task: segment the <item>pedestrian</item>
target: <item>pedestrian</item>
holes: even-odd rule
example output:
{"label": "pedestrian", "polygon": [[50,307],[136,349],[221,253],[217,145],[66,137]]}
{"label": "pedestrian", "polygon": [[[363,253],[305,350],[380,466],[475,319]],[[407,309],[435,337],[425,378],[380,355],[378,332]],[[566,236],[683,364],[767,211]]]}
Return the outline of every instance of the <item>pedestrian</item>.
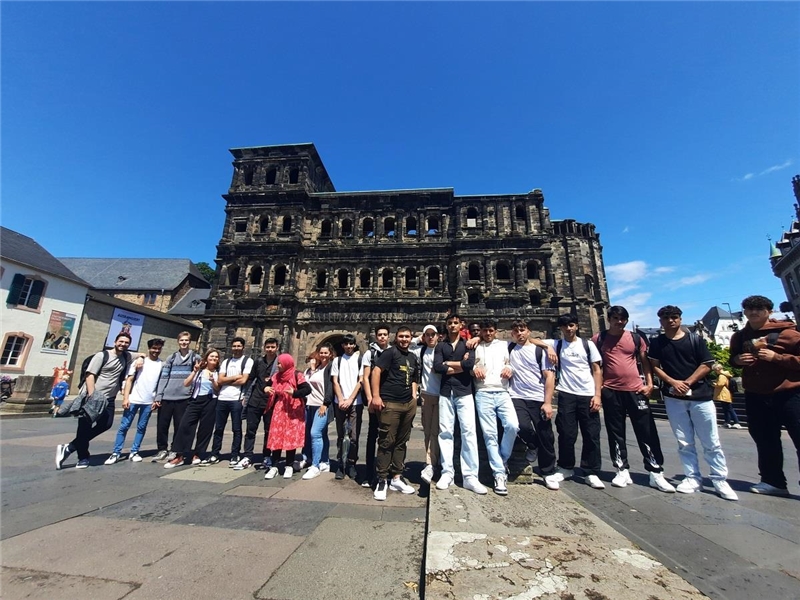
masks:
{"label": "pedestrian", "polygon": [[368,416],[368,428],[365,452],[365,474],[361,483],[362,487],[374,487],[376,481],[375,462],[379,420],[379,415],[370,408],[371,400],[371,390],[370,377],[372,368],[379,357],[389,346],[390,330],[387,325],[380,324],[375,327],[374,331],[375,341],[370,344],[368,349],[364,354],[362,364],[362,389],[364,396],[364,401],[367,406]]}
{"label": "pedestrian", "polygon": [[251,385],[251,391],[245,405],[246,427],[244,438],[243,455],[239,462],[233,466],[234,470],[242,470],[251,466],[254,462],[255,441],[259,428],[263,422],[264,436],[264,441],[262,449],[262,459],[264,470],[272,466],[269,452],[266,445],[269,434],[272,412],[267,395],[264,390],[268,387],[272,377],[277,371],[278,341],[274,336],[264,340],[262,357],[256,360],[248,380]]}
{"label": "pedestrian", "polygon": [[[343,480],[346,473],[354,482],[357,478],[356,465],[358,457],[358,447],[363,414],[363,402],[361,394],[362,381],[362,357],[356,346],[356,337],[351,334],[345,334],[342,340],[343,354],[333,361],[331,373],[335,398],[335,416],[337,435],[337,469],[334,479]],[[343,456],[343,442],[346,434],[349,439],[349,449],[347,456]]]}
{"label": "pedestrian", "polygon": [[742,429],[735,409],[732,402],[732,395],[730,387],[730,382],[732,374],[724,370],[720,363],[715,363],[712,367],[712,372],[717,375],[713,383],[713,400],[719,403],[723,411],[723,416],[726,428]]}
{"label": "pedestrian", "polygon": [[426,455],[426,464],[421,473],[421,478],[430,485],[439,467],[439,449],[438,445],[439,423],[439,412],[438,408],[441,383],[441,374],[433,370],[435,350],[438,341],[438,332],[435,325],[429,324],[423,328],[422,343],[418,350],[418,356],[420,368],[420,390],[424,444]]}
{"label": "pedestrian", "polygon": [[69,391],[69,374],[65,374],[60,377],[58,381],[51,391],[51,396],[52,404],[49,411],[54,417],[56,417],[58,408],[61,406]]}
{"label": "pedestrian", "polygon": [[314,368],[306,371],[305,377],[311,388],[311,392],[306,398],[306,437],[311,439],[306,442],[309,449],[309,455],[310,466],[301,479],[308,480],[318,477],[320,473],[330,471],[329,445],[328,426],[330,422],[334,393],[330,374],[333,349],[331,344],[325,343],[316,351],[316,360]]}
{"label": "pedestrian", "polygon": [[678,453],[682,463],[685,477],[676,487],[677,492],[689,494],[702,489],[702,479],[694,437],[699,439],[710,470],[710,478],[717,494],[724,499],[734,501],[739,499],[726,480],[728,473],[725,457],[719,441],[716,419],[716,411],[712,398],[712,388],[707,377],[714,362],[704,340],[694,333],[685,330],[681,327],[682,311],[678,306],[668,305],[659,309],[658,315],[663,331],[650,345],[648,355],[656,375],[661,379],[667,416],[678,444]]}
{"label": "pedestrian", "polygon": [[781,428],[785,427],[800,459],[800,335],[791,321],[778,321],[768,318],[774,306],[770,299],[763,296],[749,296],[742,301],[742,306],[747,323],[741,331],[734,333],[730,343],[731,364],[743,367],[743,381],[749,433],[757,448],[760,482],[750,487],[750,492],[767,495],[788,496],[787,480],[783,468],[783,449],[781,439]]}
{"label": "pedestrian", "polygon": [[305,410],[303,400],[311,391],[311,387],[305,380],[303,374],[295,369],[294,359],[288,354],[282,354],[277,357],[278,368],[268,387],[265,391],[271,404],[272,415],[267,446],[271,453],[271,466],[265,474],[265,479],[273,479],[278,473],[278,464],[282,451],[286,450],[286,461],[283,476],[286,480],[293,476],[293,465],[296,453],[296,449],[303,446],[305,430]]}

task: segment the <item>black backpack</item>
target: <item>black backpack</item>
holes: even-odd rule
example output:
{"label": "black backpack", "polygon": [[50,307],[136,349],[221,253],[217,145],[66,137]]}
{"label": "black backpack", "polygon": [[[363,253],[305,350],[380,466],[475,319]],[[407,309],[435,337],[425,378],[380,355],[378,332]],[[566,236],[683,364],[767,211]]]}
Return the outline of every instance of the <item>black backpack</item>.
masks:
{"label": "black backpack", "polygon": [[[558,357],[558,362],[556,366],[555,376],[556,378],[556,383],[560,382],[561,366],[561,352],[563,344],[564,339],[558,339],[556,346],[556,353]],[[586,356],[590,371],[591,371],[591,366],[592,364],[588,340],[584,338],[580,338],[586,354]]]}
{"label": "black backpack", "polygon": [[[544,361],[543,363],[544,352],[542,348],[536,345],[535,352],[535,357],[538,364],[540,368],[540,378],[543,384],[544,382]],[[517,342],[510,342],[508,346],[508,351],[510,356],[513,349],[517,346]]]}
{"label": "black backpack", "polygon": [[[96,352],[86,357],[81,364],[79,384],[79,389],[84,385],[89,365],[96,354]],[[124,368],[119,378],[119,385],[121,386],[127,376],[127,372],[129,367],[129,363],[128,358],[129,354],[125,352]],[[110,359],[111,357],[109,350],[103,350],[103,357],[100,369],[97,374],[99,378],[99,373]]]}

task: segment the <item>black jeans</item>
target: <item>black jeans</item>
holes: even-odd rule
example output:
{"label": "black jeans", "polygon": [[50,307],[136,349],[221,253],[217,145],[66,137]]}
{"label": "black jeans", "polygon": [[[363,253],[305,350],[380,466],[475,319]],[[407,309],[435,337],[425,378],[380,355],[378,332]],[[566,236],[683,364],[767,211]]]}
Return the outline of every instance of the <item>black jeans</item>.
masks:
{"label": "black jeans", "polygon": [[656,426],[647,398],[636,392],[619,391],[603,388],[601,394],[604,418],[607,431],[612,462],[617,470],[629,468],[626,440],[626,416],[630,417],[633,429],[643,460],[644,467],[648,472],[662,473],[664,459]]}
{"label": "black jeans", "polygon": [[340,409],[338,403],[335,406],[335,416],[337,435],[337,459],[340,470],[344,466],[342,454],[342,444],[345,433],[345,422],[348,421],[350,426],[350,430],[349,434],[350,444],[349,452],[346,458],[348,465],[355,465],[358,458],[358,446],[362,421],[362,416],[364,407],[363,404],[356,405],[352,404],[345,410]]}
{"label": "black jeans", "polygon": [[235,401],[218,401],[216,408],[216,422],[213,436],[212,451],[212,455],[219,455],[222,448],[222,441],[226,424],[230,415],[233,434],[233,439],[231,449],[231,457],[239,456],[242,443],[242,415],[243,407],[241,401],[237,400]]}
{"label": "black jeans", "polygon": [[745,398],[749,432],[757,447],[758,465],[761,481],[782,489],[787,489],[787,483],[783,468],[783,450],[781,440],[781,426],[785,426],[800,458],[800,390],[790,390],[767,395],[745,392]]}
{"label": "black jeans", "polygon": [[193,453],[201,457],[205,453],[211,440],[215,419],[216,398],[209,394],[200,396],[189,400],[178,430],[173,446],[173,451],[185,457],[191,457],[193,450],[192,446],[197,433],[197,438]]}
{"label": "black jeans", "polygon": [[589,407],[591,396],[580,396],[559,391],[558,396],[558,408],[556,420],[556,426],[558,433],[558,466],[564,469],[575,469],[575,444],[577,440],[579,427],[582,437],[582,447],[580,467],[588,475],[597,475],[601,467],[600,434],[601,425],[599,412],[591,412]]}
{"label": "black jeans", "polygon": [[370,481],[376,477],[375,464],[379,425],[380,423],[380,418],[378,414],[368,411],[368,430],[365,454],[366,452],[365,465],[366,469],[365,480]]}
{"label": "black jeans", "polygon": [[93,423],[86,417],[82,416],[78,418],[78,422],[76,436],[70,444],[76,450],[79,461],[90,457],[89,448],[89,444],[91,440],[100,435],[112,427],[115,411],[115,405],[113,399],[108,402],[106,409],[98,416],[97,420]]}
{"label": "black jeans", "polygon": [[172,451],[175,451],[178,429],[189,402],[189,398],[176,401],[162,401],[158,410],[157,423],[157,448],[160,452],[168,450],[168,438],[170,423],[172,423],[173,430]]}
{"label": "black jeans", "polygon": [[272,415],[272,409],[265,414],[263,406],[253,406],[248,404],[245,410],[246,414],[246,430],[244,438],[244,445],[243,456],[248,458],[253,462],[255,443],[255,439],[260,425],[263,421],[264,437],[264,442],[262,446],[263,458],[265,462],[270,455],[269,451],[266,446],[269,435],[270,426]]}
{"label": "black jeans", "polygon": [[551,474],[555,471],[556,464],[555,443],[555,437],[552,426],[552,419],[543,419],[541,412],[544,401],[536,401],[513,398],[512,399],[519,423],[518,437],[525,443],[528,448],[538,452],[538,463],[540,471],[543,476]]}

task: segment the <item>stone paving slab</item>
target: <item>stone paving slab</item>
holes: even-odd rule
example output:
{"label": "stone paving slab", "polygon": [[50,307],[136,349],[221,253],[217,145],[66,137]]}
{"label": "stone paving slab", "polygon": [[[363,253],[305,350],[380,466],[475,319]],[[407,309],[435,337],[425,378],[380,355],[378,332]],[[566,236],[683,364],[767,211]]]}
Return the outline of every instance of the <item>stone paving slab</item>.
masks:
{"label": "stone paving slab", "polygon": [[4,593],[4,597],[8,599],[12,598],[30,600],[88,600],[121,600],[138,587],[137,583],[117,581],[106,579],[71,575],[24,569],[9,568],[3,567],[0,571],[0,588]]}
{"label": "stone paving slab", "polygon": [[224,492],[223,494],[226,495],[262,498],[269,498],[279,492],[280,488],[249,485],[240,485]]}
{"label": "stone paving slab", "polygon": [[588,598],[592,600],[636,600],[699,599],[704,597],[697,589],[632,544],[624,537],[564,494],[534,486],[512,486],[507,497],[479,496],[454,487],[444,491],[435,490],[430,497],[425,596],[428,600],[449,599],[479,599]]}
{"label": "stone paving slab", "polygon": [[[196,600],[228,598],[251,598],[270,576],[303,541],[303,537],[270,532],[145,522],[137,521],[79,517],[58,524],[40,528],[0,543],[3,563],[7,567],[89,578],[107,578],[117,581],[138,583],[139,587],[127,596],[125,600]],[[23,597],[24,581],[2,590],[5,598]],[[50,598],[63,598],[59,586]],[[69,541],[75,544],[71,555],[65,544]],[[64,579],[59,585],[68,586],[72,580]],[[61,544],[51,544],[53,539],[63,540]]]}
{"label": "stone paving slab", "polygon": [[[303,501],[316,501],[323,500],[327,502],[372,505],[379,504],[374,498],[372,488],[363,488],[357,483],[347,478],[336,482],[332,473],[325,473],[312,480],[301,480],[295,479],[273,497],[281,499]],[[418,485],[414,485],[417,490],[416,494],[403,494],[389,490],[385,501],[380,502],[381,505],[403,507],[416,507],[425,505],[425,497],[421,496],[421,492]]]}
{"label": "stone paving slab", "polygon": [[266,600],[303,600],[316,599],[335,600],[418,599],[418,586],[421,558],[419,551],[424,535],[424,522],[410,528],[407,523],[367,521],[351,519],[327,518],[303,543],[289,559],[256,594],[256,598]]}
{"label": "stone paving slab", "polygon": [[228,483],[252,474],[251,470],[236,470],[229,468],[227,462],[219,465],[204,467],[179,467],[169,470],[163,469],[164,472],[163,479],[168,479],[218,483]]}

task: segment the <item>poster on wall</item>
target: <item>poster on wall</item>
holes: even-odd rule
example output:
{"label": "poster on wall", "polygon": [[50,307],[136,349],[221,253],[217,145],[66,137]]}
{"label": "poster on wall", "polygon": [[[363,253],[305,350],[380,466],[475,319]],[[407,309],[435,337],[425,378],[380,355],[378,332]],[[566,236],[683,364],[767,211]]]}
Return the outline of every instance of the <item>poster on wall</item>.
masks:
{"label": "poster on wall", "polygon": [[68,354],[74,330],[76,315],[54,310],[52,310],[44,339],[42,345],[41,352],[60,354]]}
{"label": "poster on wall", "polygon": [[145,317],[143,315],[119,308],[115,308],[107,337],[105,342],[106,346],[113,346],[116,336],[122,332],[128,333],[131,337],[130,351],[138,351],[139,344]]}

